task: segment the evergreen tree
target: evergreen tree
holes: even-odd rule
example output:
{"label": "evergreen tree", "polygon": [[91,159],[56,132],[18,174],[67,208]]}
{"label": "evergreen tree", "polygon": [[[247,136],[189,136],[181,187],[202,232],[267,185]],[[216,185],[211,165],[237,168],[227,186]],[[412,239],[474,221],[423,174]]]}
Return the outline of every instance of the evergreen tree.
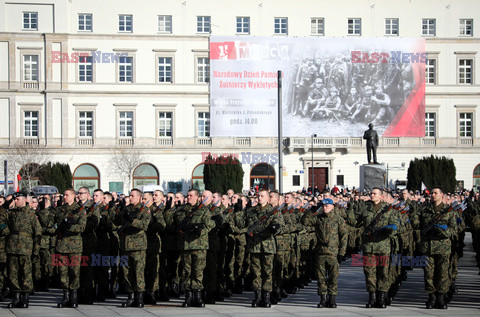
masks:
{"label": "evergreen tree", "polygon": [[456,187],[456,169],[453,160],[445,157],[438,157],[432,155],[428,157],[424,157],[420,159],[416,158],[410,162],[407,174],[408,183],[406,187],[410,190],[420,190],[422,181],[426,187],[430,189],[434,187],[443,187],[446,192],[454,192]]}
{"label": "evergreen tree", "polygon": [[204,173],[204,177],[205,189],[215,192],[226,193],[227,189],[232,189],[236,192],[241,192],[243,187],[243,180],[244,172],[240,162],[238,159],[231,156],[227,157],[219,157],[214,159],[210,154],[205,160]]}

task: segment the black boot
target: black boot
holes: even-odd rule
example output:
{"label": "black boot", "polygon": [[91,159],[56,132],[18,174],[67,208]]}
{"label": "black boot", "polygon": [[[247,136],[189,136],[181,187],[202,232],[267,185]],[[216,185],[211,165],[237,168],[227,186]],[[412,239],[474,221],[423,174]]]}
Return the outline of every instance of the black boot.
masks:
{"label": "black boot", "polygon": [[202,299],[202,291],[200,290],[194,290],[193,295],[193,302],[192,306],[194,307],[198,307],[202,308],[205,307],[205,304]]}
{"label": "black boot", "polygon": [[193,294],[192,291],[188,291],[188,289],[185,294],[185,300],[183,304],[182,303],[182,307],[191,307],[192,305],[193,298]]}
{"label": "black boot", "polygon": [[7,305],[8,308],[17,308],[21,304],[20,293],[18,292],[14,292],[13,294],[13,298],[14,298],[12,302]]}
{"label": "black boot", "polygon": [[106,290],[107,286],[105,285],[100,285],[99,283],[98,288],[98,292],[96,297],[96,301],[103,302],[105,302],[106,296]]}
{"label": "black boot", "polygon": [[59,308],[67,307],[70,301],[69,291],[67,290],[63,290],[63,297],[61,301],[61,302],[58,303],[57,306]]}
{"label": "black boot", "polygon": [[377,308],[386,308],[386,292],[383,292],[379,291],[377,295],[376,309]]}
{"label": "black boot", "polygon": [[88,305],[93,305],[94,291],[94,289],[90,286],[84,288],[84,303]]}
{"label": "black boot", "polygon": [[318,305],[317,304],[317,308],[321,308],[326,307],[327,301],[327,296],[326,294],[322,294],[321,296],[320,294],[320,301]]}
{"label": "black boot", "polygon": [[170,296],[174,298],[179,298],[180,296],[180,288],[179,284],[173,282],[170,288]]}
{"label": "black boot", "polygon": [[336,300],[336,296],[334,295],[329,295],[327,306],[327,307],[332,308],[337,308]]}
{"label": "black boot", "polygon": [[275,289],[271,294],[270,296],[270,300],[271,304],[275,305],[278,304],[279,301],[281,301],[280,294],[280,293],[279,289]]}
{"label": "black boot", "polygon": [[428,299],[426,303],[426,309],[433,309],[435,305],[436,301],[436,298],[435,293],[429,293],[428,295]]}
{"label": "black boot", "polygon": [[254,291],[254,296],[255,296],[253,300],[252,299],[252,303],[251,306],[254,307],[259,307],[260,303],[261,300],[259,291]]}
{"label": "black boot", "polygon": [[238,278],[235,280],[235,284],[233,292],[235,294],[242,294],[243,292],[243,283],[242,278]]}
{"label": "black boot", "polygon": [[78,295],[77,289],[73,290],[70,290],[70,298],[69,307],[74,308],[78,308]]}
{"label": "black boot", "polygon": [[458,293],[458,289],[455,282],[455,279],[452,279],[451,286],[450,284],[450,289],[452,292],[453,293]]}
{"label": "black boot", "polygon": [[435,305],[437,309],[447,309],[447,304],[445,298],[445,294],[439,293],[437,295],[436,305]]}
{"label": "black boot", "polygon": [[271,307],[271,303],[270,299],[271,297],[271,293],[267,291],[262,291],[262,297],[260,305],[262,307],[269,308]]}
{"label": "black boot", "polygon": [[216,296],[217,296],[216,292],[207,292],[205,298],[205,304],[209,304],[212,305],[216,303]]}
{"label": "black boot", "polygon": [[161,287],[156,293],[156,298],[158,301],[162,301],[167,302],[169,301],[169,296],[168,298],[166,287]]}
{"label": "black boot", "polygon": [[111,283],[109,283],[108,287],[108,291],[107,298],[114,299],[116,298],[116,289],[115,284]]}
{"label": "black boot", "polygon": [[128,293],[128,297],[126,301],[122,303],[122,307],[132,307],[134,302],[134,294],[135,293],[132,292]]}
{"label": "black boot", "polygon": [[[134,300],[133,307],[143,308],[144,306],[143,296],[143,292],[135,292],[134,296]],[[154,297],[153,298],[154,300]]]}
{"label": "black boot", "polygon": [[21,302],[19,306],[21,308],[28,308],[29,306],[29,292],[22,292],[21,295]]}
{"label": "black boot", "polygon": [[366,308],[373,308],[375,304],[376,300],[376,294],[373,290],[372,292],[369,292],[369,299],[367,305],[366,303]]}

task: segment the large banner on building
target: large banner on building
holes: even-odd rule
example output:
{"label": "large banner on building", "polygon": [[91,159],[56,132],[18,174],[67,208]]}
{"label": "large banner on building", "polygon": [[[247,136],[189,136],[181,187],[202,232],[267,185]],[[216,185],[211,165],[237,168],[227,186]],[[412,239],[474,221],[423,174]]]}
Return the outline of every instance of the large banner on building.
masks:
{"label": "large banner on building", "polygon": [[322,137],[361,136],[369,123],[373,123],[379,134],[385,137],[422,137],[425,132],[425,65],[427,58],[424,39],[352,38],[299,38],[277,37],[220,37],[212,36],[210,42],[210,96],[211,136],[264,137],[277,136],[277,103],[278,97],[277,72],[282,70],[282,92],[283,136],[288,137],[317,135]]}

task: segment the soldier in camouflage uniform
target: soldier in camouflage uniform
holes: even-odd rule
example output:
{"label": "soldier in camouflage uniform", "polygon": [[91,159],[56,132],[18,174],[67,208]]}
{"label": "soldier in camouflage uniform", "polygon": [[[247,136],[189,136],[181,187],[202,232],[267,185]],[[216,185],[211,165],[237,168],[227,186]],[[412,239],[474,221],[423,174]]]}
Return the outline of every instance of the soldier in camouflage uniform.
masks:
{"label": "soldier in camouflage uniform", "polygon": [[56,305],[60,308],[65,307],[70,307],[74,308],[78,307],[78,302],[77,291],[80,286],[80,270],[82,246],[82,240],[81,233],[85,230],[86,224],[86,215],[85,206],[78,205],[75,201],[75,191],[72,189],[67,189],[64,194],[65,204],[56,208],[55,213],[55,222],[57,226],[56,253],[53,257],[57,257],[57,260],[53,259],[53,264],[58,266],[59,270],[61,287],[63,291],[63,297],[61,302]]}
{"label": "soldier in camouflage uniform", "polygon": [[[97,254],[104,256],[114,256],[118,254],[110,254],[110,236],[112,232],[112,224],[115,214],[113,207],[114,202],[110,200],[106,201],[105,196],[111,194],[107,192],[105,193],[99,189],[94,192],[94,201],[97,201],[97,198],[101,199],[101,203],[99,205],[99,223],[96,229],[97,245]],[[98,291],[96,299],[98,301],[104,302],[108,292],[109,276],[109,269],[112,269],[112,263],[109,265],[104,265],[103,264],[94,268],[95,282],[98,288]]]}
{"label": "soldier in camouflage uniform", "polygon": [[[167,270],[167,258],[164,246],[165,242],[164,229],[165,231],[166,225],[165,215],[166,209],[166,202],[164,193],[160,190],[155,190],[152,196],[154,204],[156,207],[155,212],[156,216],[155,217],[158,224],[156,224],[159,230],[158,236],[159,248],[159,256],[158,273],[159,280],[158,289],[155,294],[155,299],[162,301],[169,301],[167,290],[168,277]],[[152,219],[153,221],[153,214]]]}
{"label": "soldier in camouflage uniform", "polygon": [[0,207],[0,301],[3,301],[3,293],[7,283],[6,277],[7,273],[6,271],[7,265],[7,256],[5,251],[5,247],[6,239],[9,234],[8,224],[7,221],[8,217],[8,213],[7,209],[8,209],[11,202],[12,202],[11,198],[3,203]]}
{"label": "soldier in camouflage uniform", "polygon": [[[289,252],[291,248],[291,242],[290,231],[291,227],[284,225],[279,233],[275,236],[276,252],[274,259],[273,286],[273,291],[271,295],[271,304],[277,304],[282,298],[282,289],[284,295],[287,295],[284,289],[284,281],[286,277],[285,271],[288,269]],[[286,223],[285,215],[284,213],[288,212],[286,205],[280,206],[280,195],[276,192],[270,192],[270,203],[274,208],[278,208],[284,219]]]}
{"label": "soldier in camouflage uniform", "polygon": [[362,244],[364,273],[365,274],[367,290],[369,293],[369,299],[366,308],[376,307],[381,308],[386,308],[386,294],[389,288],[389,269],[391,249],[390,238],[396,233],[397,229],[398,219],[392,209],[388,208],[387,204],[381,201],[382,193],[379,188],[374,188],[371,193],[371,201],[366,207],[361,217],[357,219],[352,213],[348,218],[350,224],[356,226],[364,228],[363,240]]}
{"label": "soldier in camouflage uniform", "polygon": [[344,219],[340,217],[337,213],[333,212],[334,208],[333,200],[328,198],[322,201],[323,207],[312,217],[304,219],[306,226],[314,226],[317,235],[316,256],[316,266],[318,282],[318,293],[320,296],[320,302],[317,307],[321,308],[324,307],[337,308],[335,297],[338,295],[338,279],[340,267],[339,263],[345,254],[347,245],[348,233]]}
{"label": "soldier in camouflage uniform", "polygon": [[203,289],[203,276],[206,263],[206,258],[207,250],[209,246],[208,233],[214,228],[215,224],[211,219],[211,215],[207,207],[202,203],[198,204],[199,196],[197,189],[190,189],[187,196],[188,204],[174,214],[174,220],[177,229],[179,233],[182,250],[182,259],[184,267],[183,271],[184,285],[186,293],[183,307],[204,307],[201,293]]}
{"label": "soldier in camouflage uniform", "polygon": [[35,273],[38,282],[37,287],[39,291],[49,291],[49,283],[52,273],[50,246],[50,239],[55,233],[55,218],[51,206],[51,201],[50,196],[46,195],[40,198],[40,203],[41,207],[37,214],[38,219],[42,229],[42,235],[39,254],[39,264],[38,269]]}
{"label": "soldier in camouflage uniform", "polygon": [[446,300],[445,296],[450,286],[449,273],[449,259],[451,252],[452,245],[451,238],[456,234],[456,222],[454,214],[450,211],[448,206],[443,203],[444,194],[442,188],[433,188],[431,193],[432,199],[432,204],[428,204],[424,207],[420,216],[420,227],[422,231],[422,237],[421,252],[428,256],[428,260],[427,265],[424,269],[424,273],[425,289],[428,295],[428,299],[426,305],[427,309],[436,308],[443,309],[447,308]]}
{"label": "soldier in camouflage uniform", "polygon": [[121,255],[127,256],[127,265],[120,266],[122,270],[126,289],[128,293],[127,301],[123,302],[121,307],[143,307],[143,293],[145,290],[145,274],[144,276],[146,255],[147,243],[146,231],[152,216],[147,206],[141,204],[142,192],[137,189],[132,189],[130,193],[130,203],[122,212],[118,214],[115,221],[116,225],[120,226],[119,233]]}
{"label": "soldier in camouflage uniform", "polygon": [[233,233],[233,229],[231,225],[235,214],[235,208],[239,209],[241,205],[240,200],[240,194],[234,194],[231,199],[231,202],[228,195],[222,195],[222,203],[225,207],[224,216],[225,223],[223,232],[226,238],[226,242],[225,265],[224,263],[225,271],[224,275],[225,277],[226,289],[227,295],[231,295],[235,290],[235,254],[237,249],[235,242],[235,236]]}
{"label": "soldier in camouflage uniform", "polygon": [[183,208],[183,194],[181,193],[173,194],[175,193],[168,193],[164,215],[166,223],[166,229],[164,230],[162,239],[164,242],[162,245],[166,254],[167,275],[167,279],[169,290],[169,296],[177,298],[180,296],[180,278],[181,274],[180,267],[180,241],[178,232],[174,220],[175,213]]}
{"label": "soldier in camouflage uniform", "polygon": [[95,190],[94,195],[94,201],[89,200],[90,193],[88,187],[81,187],[78,191],[79,204],[83,206],[87,217],[85,229],[82,233],[82,246],[83,244],[82,256],[87,259],[86,264],[81,266],[81,280],[79,292],[79,303],[91,305],[93,304],[93,300],[95,296],[94,285],[94,270],[92,264],[92,258],[95,253],[96,255],[97,247],[97,242],[96,229],[99,223],[100,217],[100,205],[103,201],[103,191],[99,189]]}
{"label": "soldier in camouflage uniform", "polygon": [[159,233],[165,229],[166,223],[163,214],[164,204],[161,200],[159,195],[156,195],[155,202],[152,193],[143,193],[142,203],[150,209],[151,219],[148,228],[146,232],[147,236],[147,246],[146,259],[145,274],[148,278],[146,282],[146,303],[156,305],[156,298],[155,294],[159,288],[159,257],[161,249],[161,242]]}
{"label": "soldier in camouflage uniform", "polygon": [[42,229],[36,217],[35,212],[31,210],[27,204],[25,195],[17,194],[15,198],[15,208],[9,212],[7,221],[8,227],[4,229],[5,234],[9,233],[8,239],[6,244],[7,262],[10,281],[14,299],[8,306],[10,308],[27,308],[29,305],[29,294],[33,289],[33,282],[31,258],[32,254],[38,255]]}
{"label": "soldier in camouflage uniform", "polygon": [[[107,219],[102,219],[106,217],[101,217],[101,221],[100,226],[107,230],[108,242],[108,254],[111,256],[119,256],[119,237],[117,231],[117,227],[114,223],[118,213],[118,210],[115,206],[115,202],[111,193],[106,192],[104,195],[104,204],[106,209],[108,205],[107,213],[108,215]],[[119,269],[119,263],[111,263],[110,270],[110,276],[108,276],[108,292],[106,296],[108,298],[116,298],[116,294],[117,280]],[[101,215],[105,213],[105,211],[101,213]],[[101,249],[103,244],[100,244]]]}
{"label": "soldier in camouflage uniform", "polygon": [[258,205],[250,209],[247,215],[246,223],[248,228],[247,234],[248,234],[247,248],[249,249],[251,260],[251,269],[253,276],[253,288],[255,296],[252,302],[252,307],[270,307],[270,297],[273,287],[273,264],[276,247],[274,237],[281,229],[283,224],[283,219],[281,213],[269,204],[270,197],[268,191],[264,190],[260,190],[258,194]]}
{"label": "soldier in camouflage uniform", "polygon": [[208,235],[209,245],[206,256],[206,263],[204,275],[204,281],[206,294],[205,299],[205,304],[215,304],[215,301],[220,299],[220,295],[217,280],[217,274],[218,264],[217,260],[219,249],[219,231],[221,226],[223,226],[223,218],[221,214],[221,195],[218,193],[212,193],[211,191],[205,190],[202,194],[202,200],[209,212],[209,216],[216,225],[209,231]]}
{"label": "soldier in camouflage uniform", "polygon": [[248,200],[246,196],[242,195],[237,203],[234,208],[234,211],[232,215],[229,219],[230,227],[234,237],[235,248],[234,259],[234,278],[235,282],[234,291],[237,294],[243,294],[243,266],[245,257],[246,239],[246,229],[245,217]]}

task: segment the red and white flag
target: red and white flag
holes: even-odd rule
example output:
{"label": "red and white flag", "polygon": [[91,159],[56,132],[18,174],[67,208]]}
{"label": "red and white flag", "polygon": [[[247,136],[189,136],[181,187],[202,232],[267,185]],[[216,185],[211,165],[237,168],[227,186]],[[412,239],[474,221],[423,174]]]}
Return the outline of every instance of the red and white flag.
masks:
{"label": "red and white flag", "polygon": [[18,173],[14,179],[14,190],[15,192],[19,192],[19,184],[22,178]]}

